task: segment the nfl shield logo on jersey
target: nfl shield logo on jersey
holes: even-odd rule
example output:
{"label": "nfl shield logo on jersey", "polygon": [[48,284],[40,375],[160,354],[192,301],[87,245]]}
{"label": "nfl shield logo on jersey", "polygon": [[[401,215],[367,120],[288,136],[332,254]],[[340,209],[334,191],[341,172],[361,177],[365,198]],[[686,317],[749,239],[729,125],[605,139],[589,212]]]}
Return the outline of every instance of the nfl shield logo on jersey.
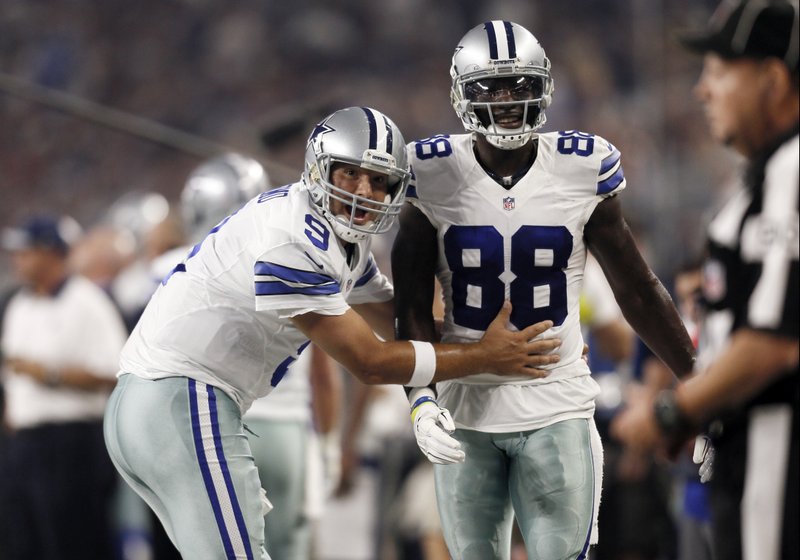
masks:
{"label": "nfl shield logo on jersey", "polygon": [[515,199],[512,197],[507,197],[503,198],[503,209],[509,211],[514,209],[515,207]]}

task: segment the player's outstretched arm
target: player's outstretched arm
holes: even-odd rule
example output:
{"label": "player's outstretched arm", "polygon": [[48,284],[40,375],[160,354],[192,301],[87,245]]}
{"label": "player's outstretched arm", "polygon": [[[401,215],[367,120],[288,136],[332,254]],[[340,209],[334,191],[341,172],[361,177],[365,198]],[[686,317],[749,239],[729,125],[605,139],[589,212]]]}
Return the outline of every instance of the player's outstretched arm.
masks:
{"label": "player's outstretched arm", "polygon": [[376,337],[368,323],[357,313],[351,309],[342,315],[332,316],[309,313],[293,317],[294,324],[327,353],[363,382],[369,384],[396,384],[422,386],[435,382],[481,373],[490,373],[537,378],[546,376],[548,372],[540,367],[558,362],[558,356],[550,353],[561,344],[559,339],[532,340],[553,326],[550,321],[540,322],[521,331],[513,331],[507,328],[512,305],[506,302],[479,342],[467,344],[435,344],[415,342],[385,342]]}

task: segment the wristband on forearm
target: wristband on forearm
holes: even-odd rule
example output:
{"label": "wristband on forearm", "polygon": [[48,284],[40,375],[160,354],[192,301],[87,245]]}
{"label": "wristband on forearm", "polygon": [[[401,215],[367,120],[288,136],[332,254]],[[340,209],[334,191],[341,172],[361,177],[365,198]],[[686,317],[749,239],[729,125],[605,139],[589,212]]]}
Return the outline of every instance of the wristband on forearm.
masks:
{"label": "wristband on forearm", "polygon": [[406,384],[407,386],[418,387],[424,387],[429,385],[433,379],[436,369],[436,353],[431,343],[412,340],[410,342],[414,348],[415,356],[415,361],[414,370],[411,378]]}

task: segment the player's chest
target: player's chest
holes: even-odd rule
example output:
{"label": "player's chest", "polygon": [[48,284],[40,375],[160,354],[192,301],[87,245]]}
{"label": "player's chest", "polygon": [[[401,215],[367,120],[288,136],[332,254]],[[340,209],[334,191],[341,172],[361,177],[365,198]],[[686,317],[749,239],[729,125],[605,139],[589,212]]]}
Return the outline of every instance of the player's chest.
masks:
{"label": "player's chest", "polygon": [[355,287],[364,274],[369,262],[369,252],[360,246],[354,245],[352,251],[344,251],[340,254],[335,254],[332,263],[336,278],[339,285],[342,296],[346,298]]}
{"label": "player's chest", "polygon": [[435,224],[440,230],[452,225],[492,225],[500,231],[510,233],[525,225],[565,225],[571,228],[582,227],[581,221],[585,216],[585,209],[593,203],[592,197],[585,196],[573,185],[553,177],[550,173],[532,171],[521,181],[511,188],[505,188],[487,176],[473,176],[456,188],[447,202],[434,205]]}

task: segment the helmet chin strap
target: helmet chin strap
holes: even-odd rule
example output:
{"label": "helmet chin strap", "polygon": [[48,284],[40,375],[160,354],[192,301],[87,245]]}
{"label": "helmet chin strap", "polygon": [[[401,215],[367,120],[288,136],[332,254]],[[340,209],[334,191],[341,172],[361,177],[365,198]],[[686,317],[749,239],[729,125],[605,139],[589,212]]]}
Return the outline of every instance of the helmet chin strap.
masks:
{"label": "helmet chin strap", "polygon": [[491,134],[486,126],[481,132],[490,144],[500,149],[507,150],[514,150],[523,146],[529,142],[534,134],[535,128],[529,124],[524,124],[521,131],[517,130],[510,130],[494,124],[492,117]]}
{"label": "helmet chin strap", "polygon": [[341,240],[350,243],[355,243],[366,239],[369,234],[366,232],[354,230],[346,225],[340,220],[335,217],[330,217],[329,222],[334,232]]}
{"label": "helmet chin strap", "polygon": [[534,134],[534,130],[529,130],[524,132],[512,135],[488,134],[484,134],[484,136],[489,143],[495,147],[504,150],[515,150],[525,145],[530,141]]}

